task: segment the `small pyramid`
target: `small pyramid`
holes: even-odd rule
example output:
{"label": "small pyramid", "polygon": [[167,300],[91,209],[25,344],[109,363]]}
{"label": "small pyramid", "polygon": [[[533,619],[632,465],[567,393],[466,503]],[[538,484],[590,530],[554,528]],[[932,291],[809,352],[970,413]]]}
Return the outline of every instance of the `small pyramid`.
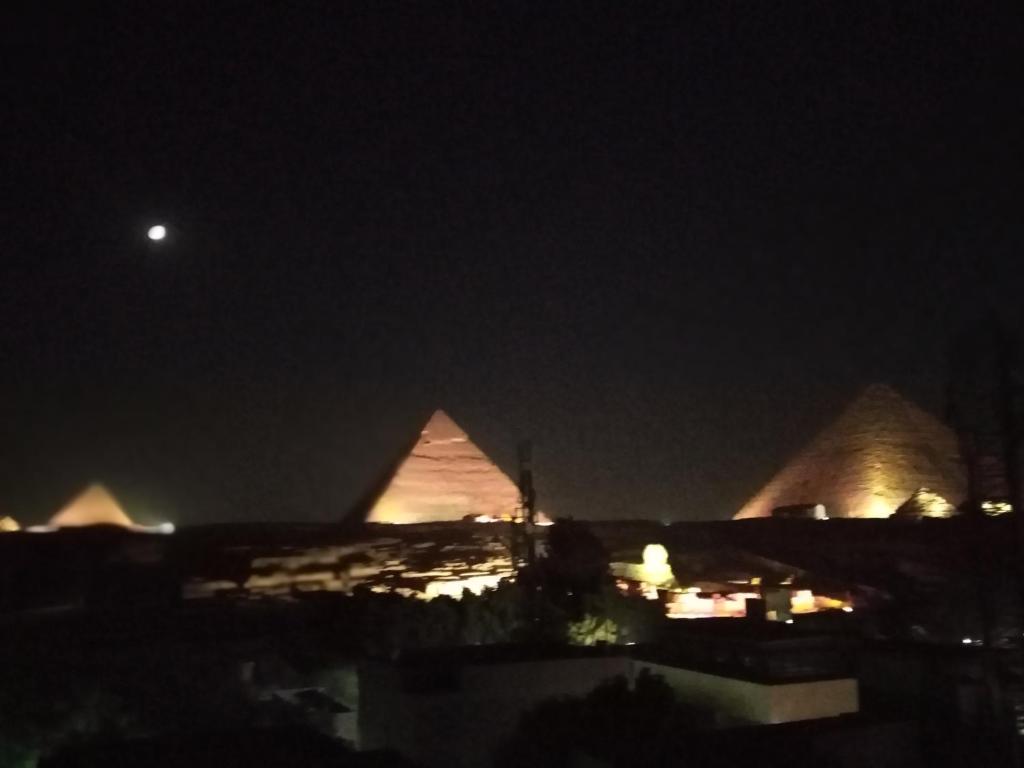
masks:
{"label": "small pyramid", "polygon": [[50,519],[49,525],[56,528],[98,525],[112,525],[124,527],[134,527],[133,523],[109,491],[102,484],[92,484]]}
{"label": "small pyramid", "polygon": [[954,516],[957,512],[956,508],[940,495],[927,488],[920,488],[893,513],[893,517],[914,519],[927,518],[946,518]]}
{"label": "small pyramid", "polygon": [[960,460],[956,436],[950,428],[885,385],[875,384],[867,388],[842,414],[795,457],[741,509],[735,518],[768,517],[775,508],[788,505],[824,504],[828,517],[888,517],[919,489],[926,488],[955,505],[964,499],[966,492],[965,472]]}
{"label": "small pyramid", "polygon": [[414,523],[461,520],[469,516],[485,515],[497,518],[513,514],[518,506],[519,494],[516,484],[476,446],[462,429],[442,410],[438,410],[431,417],[421,431],[419,439],[392,476],[386,488],[373,505],[366,520],[373,523]]}

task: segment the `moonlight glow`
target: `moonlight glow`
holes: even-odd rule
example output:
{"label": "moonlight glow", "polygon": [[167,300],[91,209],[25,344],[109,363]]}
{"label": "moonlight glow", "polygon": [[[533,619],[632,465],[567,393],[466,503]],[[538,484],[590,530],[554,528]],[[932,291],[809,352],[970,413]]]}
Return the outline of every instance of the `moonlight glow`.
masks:
{"label": "moonlight glow", "polygon": [[167,232],[166,227],[162,225],[154,225],[149,228],[147,232],[147,237],[152,241],[160,241],[166,238]]}

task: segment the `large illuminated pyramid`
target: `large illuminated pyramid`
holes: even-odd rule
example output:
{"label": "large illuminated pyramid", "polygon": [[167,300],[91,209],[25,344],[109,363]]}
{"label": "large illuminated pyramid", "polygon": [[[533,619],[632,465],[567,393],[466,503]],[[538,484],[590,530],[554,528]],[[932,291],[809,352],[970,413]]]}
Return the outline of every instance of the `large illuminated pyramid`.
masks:
{"label": "large illuminated pyramid", "polygon": [[410,452],[398,466],[384,490],[377,498],[365,520],[372,523],[414,523],[461,520],[469,516],[487,516],[498,519],[514,514],[518,503],[518,489],[511,479],[484,454],[446,413],[438,409],[421,430],[419,438]]}
{"label": "large illuminated pyramid", "polygon": [[108,490],[101,484],[93,484],[88,487],[51,518],[49,525],[56,528],[96,525],[112,525],[131,528],[134,524]]}
{"label": "large illuminated pyramid", "polygon": [[876,384],[868,387],[844,412],[776,475],[739,512],[735,518],[767,517],[779,506],[824,504],[828,517],[887,517],[919,490],[925,488],[955,505],[963,501],[966,495],[965,474],[959,455],[956,437],[950,428],[885,385]]}

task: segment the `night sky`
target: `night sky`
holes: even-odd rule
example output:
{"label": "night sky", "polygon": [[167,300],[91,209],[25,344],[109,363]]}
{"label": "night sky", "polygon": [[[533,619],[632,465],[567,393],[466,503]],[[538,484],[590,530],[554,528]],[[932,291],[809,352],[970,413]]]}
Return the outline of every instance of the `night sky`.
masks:
{"label": "night sky", "polygon": [[[935,412],[943,411],[951,340],[989,310],[1013,305],[1022,239],[1020,18],[998,18],[982,4],[734,2],[597,4],[224,2],[88,4],[66,16],[51,8],[7,15],[4,25],[0,314],[0,513],[40,522],[89,479],[107,482],[138,521],[336,520],[375,480],[436,407],[444,407],[502,467],[514,474],[516,441],[533,438],[540,507],[555,515],[697,519],[726,518],[863,385],[884,380]],[[168,223],[172,237],[155,247],[144,238],[149,224]]]}

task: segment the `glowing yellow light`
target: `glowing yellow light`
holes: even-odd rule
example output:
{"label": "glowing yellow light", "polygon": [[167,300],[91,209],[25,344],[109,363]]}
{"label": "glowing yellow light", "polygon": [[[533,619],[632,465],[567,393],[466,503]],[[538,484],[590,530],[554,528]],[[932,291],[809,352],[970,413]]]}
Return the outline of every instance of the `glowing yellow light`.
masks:
{"label": "glowing yellow light", "polygon": [[19,524],[12,517],[0,517],[0,532],[12,532],[20,530]]}
{"label": "glowing yellow light", "polygon": [[892,515],[894,510],[892,506],[881,499],[876,497],[870,503],[867,511],[864,516],[871,518],[886,518]]}
{"label": "glowing yellow light", "polygon": [[944,518],[951,517],[954,512],[953,506],[944,498],[940,495],[926,488],[922,488],[915,494],[917,503],[918,503],[922,511],[923,516],[930,517]]}
{"label": "glowing yellow light", "polygon": [[1003,501],[982,501],[981,506],[982,511],[985,515],[996,516],[1012,512],[1012,506],[1010,503]]}
{"label": "glowing yellow light", "polygon": [[792,594],[790,602],[792,613],[805,613],[814,612],[816,608],[815,598],[811,590],[797,590]]}
{"label": "glowing yellow light", "polygon": [[649,584],[660,585],[672,580],[673,576],[671,568],[668,562],[670,556],[667,550],[662,544],[647,544],[644,549],[642,555],[643,562],[642,571],[643,580]]}

